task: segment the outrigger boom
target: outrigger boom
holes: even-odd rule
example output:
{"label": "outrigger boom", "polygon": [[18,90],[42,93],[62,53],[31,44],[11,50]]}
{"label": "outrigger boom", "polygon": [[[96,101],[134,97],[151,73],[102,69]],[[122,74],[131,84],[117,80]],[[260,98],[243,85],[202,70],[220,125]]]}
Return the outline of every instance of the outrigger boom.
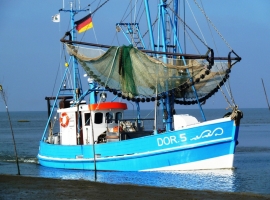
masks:
{"label": "outrigger boom", "polygon": [[[140,51],[144,52],[145,53],[158,54],[162,55],[179,56],[179,59],[182,59],[183,56],[186,59],[203,59],[210,60],[211,57],[211,60],[233,60],[239,62],[241,61],[241,57],[239,57],[233,50],[232,53],[233,53],[237,56],[235,57],[229,57],[231,56],[225,57],[214,57],[211,55],[199,55],[187,54],[168,52],[156,51],[141,49]],[[64,37],[59,40],[63,43],[72,44],[79,44],[88,46],[104,48],[108,48],[113,47],[109,45],[99,44],[84,42],[69,40],[64,39],[65,37],[71,35],[69,34],[71,33],[67,32]]]}

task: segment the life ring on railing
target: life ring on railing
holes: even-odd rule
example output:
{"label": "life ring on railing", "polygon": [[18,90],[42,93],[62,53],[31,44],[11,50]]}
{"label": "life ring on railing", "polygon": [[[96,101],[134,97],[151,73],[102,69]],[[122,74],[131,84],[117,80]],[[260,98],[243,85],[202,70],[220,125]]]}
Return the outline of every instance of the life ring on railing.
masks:
{"label": "life ring on railing", "polygon": [[60,121],[60,125],[65,128],[66,127],[68,126],[69,122],[69,117],[66,112],[62,112],[64,113],[61,113]]}
{"label": "life ring on railing", "polygon": [[113,126],[113,132],[118,132],[119,129],[119,132],[122,132],[123,130],[121,126],[117,127],[119,126],[115,126],[114,128]]}

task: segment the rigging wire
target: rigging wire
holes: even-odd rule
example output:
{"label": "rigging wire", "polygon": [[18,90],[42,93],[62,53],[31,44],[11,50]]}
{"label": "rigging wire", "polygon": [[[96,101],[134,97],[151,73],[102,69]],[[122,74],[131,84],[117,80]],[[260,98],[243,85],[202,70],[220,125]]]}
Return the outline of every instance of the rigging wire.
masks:
{"label": "rigging wire", "polygon": [[[51,96],[53,96],[56,85],[57,78],[60,70],[61,64],[61,59],[62,61],[61,57],[64,55],[62,54],[60,57],[60,61],[59,62],[57,71],[56,76],[55,78],[53,87]],[[61,52],[63,53],[63,51]]]}
{"label": "rigging wire", "polygon": [[130,0],[130,1],[126,9],[125,13],[124,13],[122,18],[120,22],[121,24],[124,20],[128,19],[127,18],[130,14],[130,12],[128,13],[126,17],[125,16],[127,12],[128,8],[130,5],[132,1],[133,0]]}
{"label": "rigging wire", "polygon": [[207,47],[209,50],[210,47],[196,34],[185,22],[184,20],[183,22],[183,20],[180,16],[176,14],[172,8],[168,6],[168,7],[175,15],[185,27],[187,27],[189,30],[190,31],[194,34],[195,38],[196,36],[198,40],[202,42],[201,43]]}
{"label": "rigging wire", "polygon": [[206,45],[207,43],[201,29],[196,18],[192,9],[188,1],[187,2],[187,3],[191,12],[191,13],[193,17],[200,32],[204,42],[205,42]]}
{"label": "rigging wire", "polygon": [[[61,48],[61,44],[60,43],[59,55],[60,60],[59,58],[59,60],[58,67],[56,75],[54,82],[54,83],[51,96],[53,96],[56,86],[57,78],[60,72],[61,73],[63,72],[61,71],[60,70],[61,66],[63,65],[61,63],[64,55],[66,61],[64,46],[63,44],[63,48]],[[59,22],[59,28],[58,33],[59,31],[59,37],[61,33],[60,24]],[[61,75],[62,77],[62,74]]]}
{"label": "rigging wire", "polygon": [[[209,31],[210,31],[213,42],[218,55],[220,55],[219,52],[218,48],[217,47],[216,41],[214,39],[213,33],[211,28],[210,27],[208,18],[206,16],[207,16],[203,5],[202,1],[200,0],[201,4],[201,8],[205,14],[205,15],[204,14],[208,27]],[[228,78],[228,82],[226,85],[224,81],[223,80],[224,86],[233,104],[235,105],[235,102],[233,97],[229,79]],[[232,105],[228,102],[227,97],[220,86],[219,87],[221,91],[224,96],[224,97],[227,101],[229,105]],[[221,63],[221,67],[224,69],[225,68],[224,63]],[[219,74],[221,78],[221,74],[219,72]],[[198,7],[198,4],[197,5]]]}
{"label": "rigging wire", "polygon": [[120,42],[118,37],[117,30],[116,32],[111,43],[111,47],[115,39],[116,38],[118,46],[120,46]]}
{"label": "rigging wire", "polygon": [[233,50],[229,44],[218,30],[211,20],[210,19],[206,14],[204,10],[202,8],[197,2],[198,1],[194,0],[195,3],[201,11],[212,26],[219,35],[221,38],[225,43],[230,50]]}
{"label": "rigging wire", "polygon": [[[145,12],[145,7],[142,12],[141,13],[140,17],[138,18],[140,19],[136,21],[139,23],[140,22],[142,17]],[[139,11],[141,11],[142,10],[141,6],[142,8],[143,2],[142,0],[139,8]],[[138,12],[138,16],[139,16],[139,12]]]}
{"label": "rigging wire", "polygon": [[[184,28],[184,33],[187,34],[188,37],[187,37],[191,43],[194,47],[194,49],[198,52],[196,53],[200,54],[200,52],[191,36],[189,32],[188,31],[189,30],[208,48],[208,49],[211,48],[207,46],[195,33],[180,17],[181,16],[176,15],[176,16],[179,20],[182,23],[180,23]],[[173,9],[169,7],[170,10],[175,14],[177,14],[172,10]],[[188,27],[188,30],[186,28],[184,27]],[[186,36],[185,37],[186,39]]]}
{"label": "rigging wire", "polygon": [[[188,28],[202,43],[209,48],[206,42],[204,36],[204,41],[200,38],[199,37],[181,18],[177,15],[176,15],[177,17],[183,25],[184,27],[188,27]],[[230,98],[233,104],[235,105],[235,103],[234,98],[233,98],[231,89],[229,81],[229,79],[227,84],[225,84],[225,87]],[[219,83],[218,86],[220,89],[224,97],[230,106],[232,106],[231,105],[227,97],[220,86],[219,87]],[[192,43],[197,50],[198,52],[198,50],[195,44],[191,38],[191,37],[187,31],[184,31],[184,32],[188,34],[189,37],[188,37],[192,42]],[[230,47],[224,38],[216,28],[214,29],[219,33],[220,37],[224,40],[227,45],[228,46]],[[175,13],[171,7],[169,6],[167,7],[170,9],[175,15]],[[205,11],[204,10],[201,12],[205,13]],[[210,19],[207,17],[206,17],[206,19]],[[223,83],[226,83],[223,81],[222,79]],[[202,10],[201,6],[200,9]],[[208,16],[205,14],[203,15]],[[195,0],[194,0],[195,2],[197,1]],[[232,50],[231,47],[230,49]],[[183,29],[185,30],[185,28]],[[227,86],[228,84],[228,88]],[[198,7],[198,4],[197,5]],[[197,21],[196,22],[197,24]]]}
{"label": "rigging wire", "polygon": [[[130,0],[130,1],[123,15],[121,20],[120,21],[121,24],[127,17],[124,18],[124,17],[126,14],[128,10],[129,6],[130,5],[132,0]],[[111,47],[114,42],[115,38],[117,39],[117,42],[119,46],[120,44],[118,36],[117,31],[116,32],[112,40],[111,45]],[[127,16],[129,15],[128,13]]]}

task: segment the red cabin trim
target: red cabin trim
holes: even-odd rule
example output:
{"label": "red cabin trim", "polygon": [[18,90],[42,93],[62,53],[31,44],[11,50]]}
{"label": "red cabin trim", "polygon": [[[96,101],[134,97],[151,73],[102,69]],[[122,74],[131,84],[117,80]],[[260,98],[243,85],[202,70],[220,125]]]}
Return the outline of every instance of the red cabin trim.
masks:
{"label": "red cabin trim", "polygon": [[88,105],[90,111],[91,110],[104,110],[119,109],[126,110],[127,108],[127,107],[126,103],[114,102],[101,102],[103,103],[91,104]]}

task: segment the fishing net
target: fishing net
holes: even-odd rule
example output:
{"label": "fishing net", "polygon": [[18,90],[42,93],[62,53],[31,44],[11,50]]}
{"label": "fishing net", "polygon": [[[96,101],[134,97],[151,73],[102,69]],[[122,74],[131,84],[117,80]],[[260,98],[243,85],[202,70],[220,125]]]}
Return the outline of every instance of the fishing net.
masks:
{"label": "fishing net", "polygon": [[131,46],[113,47],[109,48],[106,52],[92,48],[88,48],[66,44],[67,48],[69,54],[75,56],[80,64],[88,75],[101,85],[120,91],[127,97],[149,97],[163,94],[165,92],[173,90],[176,98],[191,99],[195,99],[194,89],[195,89],[198,97],[204,97],[210,93],[226,79],[228,66],[223,62],[215,63],[210,72],[208,69],[208,61],[197,59],[189,59],[166,58],[161,57],[154,58],[143,52]]}

